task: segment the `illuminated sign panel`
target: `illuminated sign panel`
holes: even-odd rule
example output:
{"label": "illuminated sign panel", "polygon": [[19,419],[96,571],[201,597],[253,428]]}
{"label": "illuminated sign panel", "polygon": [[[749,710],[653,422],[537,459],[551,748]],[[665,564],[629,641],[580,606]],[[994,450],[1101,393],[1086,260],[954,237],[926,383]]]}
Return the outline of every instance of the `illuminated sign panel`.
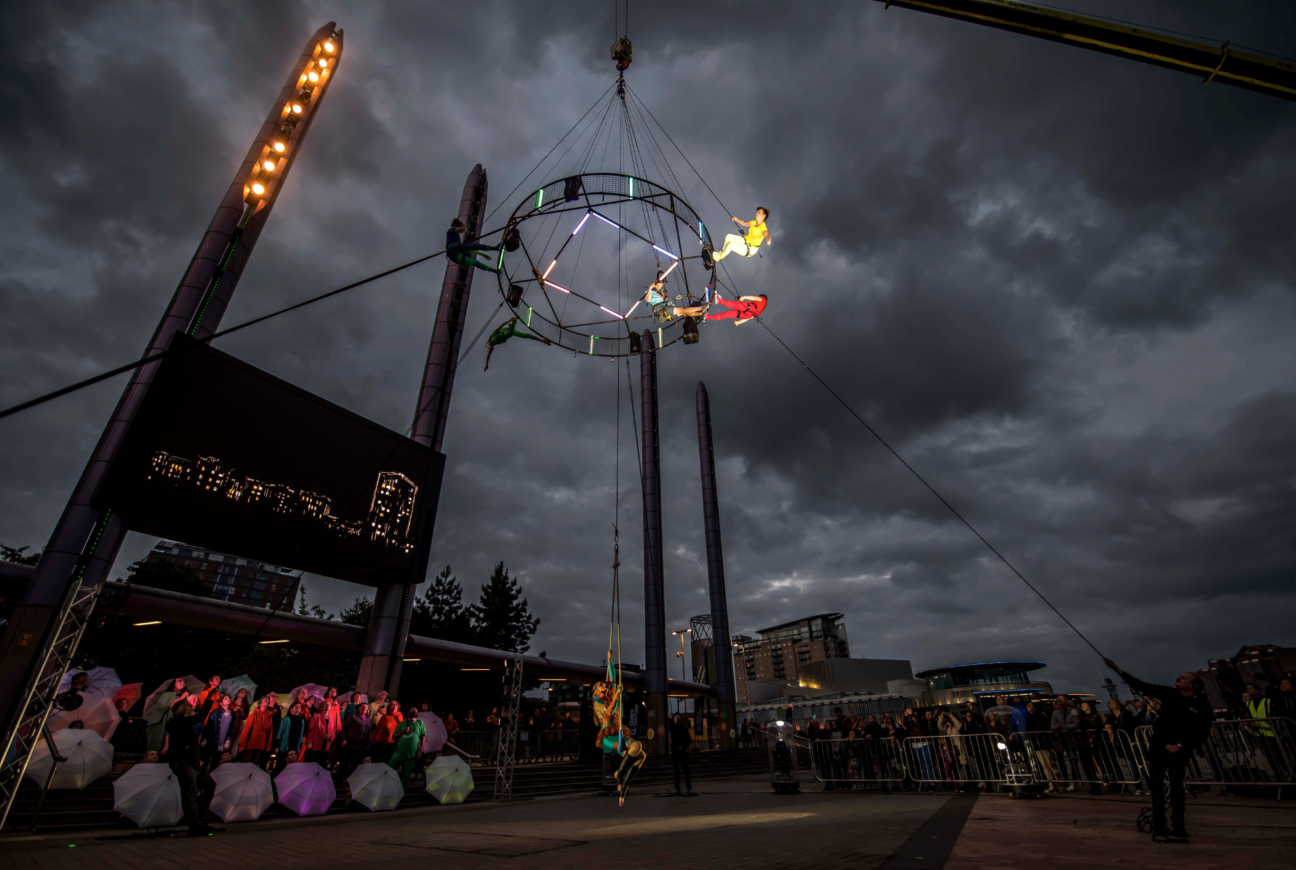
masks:
{"label": "illuminated sign panel", "polygon": [[94,501],[120,513],[132,530],[371,586],[406,579],[421,583],[426,569],[444,463],[441,454],[200,342],[164,359]]}

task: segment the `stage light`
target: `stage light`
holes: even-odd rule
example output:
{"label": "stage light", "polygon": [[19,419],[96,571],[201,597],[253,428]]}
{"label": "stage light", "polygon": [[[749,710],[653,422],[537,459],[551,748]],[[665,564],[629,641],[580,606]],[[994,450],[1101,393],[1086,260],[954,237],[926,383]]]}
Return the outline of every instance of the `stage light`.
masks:
{"label": "stage light", "polygon": [[149,621],[137,623],[134,623],[133,626],[138,627],[155,625],[162,624],[160,620],[155,620],[153,621]]}
{"label": "stage light", "polygon": [[326,58],[320,58],[317,62],[320,68],[323,69],[327,68],[328,62]]}
{"label": "stage light", "polygon": [[264,170],[268,172],[272,172],[276,169],[276,164],[272,159],[267,159],[262,163]]}
{"label": "stage light", "polygon": [[281,140],[276,139],[271,142],[271,148],[277,153],[283,154],[286,150],[286,144]]}
{"label": "stage light", "polygon": [[312,70],[307,75],[308,80],[313,83],[318,82],[319,78],[318,73]]}
{"label": "stage light", "polygon": [[258,196],[264,195],[266,189],[264,184],[262,181],[258,180],[252,182],[251,189],[254,194]]}
{"label": "stage light", "polygon": [[330,53],[334,52],[335,48],[334,43],[330,41],[326,41],[323,45],[325,51]]}
{"label": "stage light", "polygon": [[302,105],[298,102],[295,101],[290,104],[290,110],[292,114],[296,115],[302,113],[303,109]]}

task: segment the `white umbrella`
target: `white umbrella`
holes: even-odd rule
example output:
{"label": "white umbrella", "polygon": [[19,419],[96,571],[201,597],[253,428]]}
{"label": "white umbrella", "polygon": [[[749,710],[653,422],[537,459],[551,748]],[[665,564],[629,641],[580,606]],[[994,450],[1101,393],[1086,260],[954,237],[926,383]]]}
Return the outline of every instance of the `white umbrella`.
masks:
{"label": "white umbrella", "polygon": [[228,763],[217,766],[211,775],[217,785],[210,806],[211,811],[227,823],[238,821],[256,821],[274,802],[273,786],[271,778],[267,772],[251,763]]}
{"label": "white umbrella", "polygon": [[[121,680],[114,669],[105,667],[97,667],[84,672],[88,678],[86,686],[81,693],[86,696],[104,696],[112,698],[122,685]],[[57,692],[62,693],[68,690],[75,675],[83,672],[75,669],[70,669],[64,677]]]}
{"label": "white umbrella", "polygon": [[[83,789],[92,782],[111,772],[113,764],[113,746],[94,732],[81,729],[64,729],[52,733],[57,753],[67,759],[59,764],[50,787],[56,789]],[[54,762],[46,742],[43,738],[37,743],[25,774],[42,788]]]}
{"label": "white umbrella", "polygon": [[463,803],[474,787],[473,777],[470,766],[457,756],[447,755],[438,758],[426,770],[426,791],[442,804]]}
{"label": "white umbrella", "polygon": [[110,740],[122,719],[112,696],[86,696],[79,708],[69,711],[60,711],[51,715],[48,720],[50,731],[57,731],[71,728],[74,723],[80,721],[82,729],[92,731],[106,740]]}
{"label": "white umbrella", "polygon": [[[343,693],[339,693],[338,698],[339,703],[344,706],[352,701],[352,696],[357,693],[354,689]],[[366,693],[360,692],[360,703],[369,703],[369,698]]]}
{"label": "white umbrella", "polygon": [[426,735],[422,744],[421,751],[425,753],[429,752],[440,751],[448,738],[448,733],[441,719],[432,712],[419,712],[417,717],[425,726]]}
{"label": "white umbrella", "polygon": [[278,795],[279,803],[301,816],[324,814],[336,799],[336,792],[330,773],[314,761],[289,764],[274,780]]}
{"label": "white umbrella", "polygon": [[392,810],[399,804],[405,793],[398,772],[384,763],[369,763],[358,766],[347,780],[353,800],[372,811]]}
{"label": "white umbrella", "polygon": [[141,763],[134,766],[114,781],[114,810],[133,821],[141,828],[176,825],[183,816],[181,792],[176,776],[165,763]]}

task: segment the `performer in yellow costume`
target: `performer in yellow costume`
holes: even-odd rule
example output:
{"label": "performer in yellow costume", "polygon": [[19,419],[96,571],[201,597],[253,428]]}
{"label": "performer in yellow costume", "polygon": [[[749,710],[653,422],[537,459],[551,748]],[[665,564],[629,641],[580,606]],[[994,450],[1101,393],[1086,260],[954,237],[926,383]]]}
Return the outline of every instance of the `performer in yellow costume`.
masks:
{"label": "performer in yellow costume", "polygon": [[766,226],[769,215],[768,208],[758,207],[753,221],[743,221],[735,216],[730,219],[747,230],[745,236],[730,234],[726,235],[723,249],[713,254],[713,260],[717,262],[732,253],[749,258],[756,255],[762,242],[772,245],[772,237]]}

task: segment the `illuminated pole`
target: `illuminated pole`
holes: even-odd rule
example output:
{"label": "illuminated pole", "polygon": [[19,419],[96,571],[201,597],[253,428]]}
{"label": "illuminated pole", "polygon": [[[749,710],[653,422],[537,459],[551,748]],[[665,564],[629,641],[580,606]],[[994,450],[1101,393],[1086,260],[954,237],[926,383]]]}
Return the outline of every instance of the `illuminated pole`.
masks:
{"label": "illuminated pole", "polygon": [[[672,635],[678,636],[680,641],[680,651],[676,653],[681,662],[681,678],[683,682],[688,680],[686,669],[686,658],[684,640],[684,634],[693,632],[691,628],[687,629],[671,631]],[[680,697],[677,701],[677,711],[683,712],[684,704],[684,699]]]}
{"label": "illuminated pole", "polygon": [[667,695],[664,613],[664,580],[661,522],[660,451],[658,424],[657,371],[652,331],[646,329],[642,336],[641,359],[642,489],[643,493],[644,553],[645,682],[649,733],[648,752],[664,755],[666,743]]}
{"label": "illuminated pole", "polygon": [[720,748],[725,749],[735,746],[736,716],[732,660],[728,620],[714,450],[708,394],[703,382],[698,383],[696,398],[706,551],[711,611],[713,647],[715,655],[714,687],[716,692],[719,719],[718,726]]}
{"label": "illuminated pole", "polygon": [[[332,21],[311,36],[235,176],[142,356],[160,353],[178,332],[204,338],[215,331],[333,75],[342,54],[342,33]],[[159,363],[151,363],[136,369],[115,409],[54,530],[35,573],[5,635],[0,660],[0,706],[7,719],[13,700],[43,643],[50,621],[71,582],[95,585],[107,577],[128,529],[122,518],[90,506],[91,499],[121,443]]]}
{"label": "illuminated pole", "polygon": [[[456,367],[466,316],[474,269],[447,261],[422,383],[411,432],[412,440],[441,451]],[[358,690],[374,696],[383,689],[394,695],[399,684],[413,603],[414,586],[406,583],[395,583],[377,588],[357,684]],[[464,188],[458,216],[474,239],[480,234],[486,203],[488,186],[486,173],[478,163],[469,175]]]}

